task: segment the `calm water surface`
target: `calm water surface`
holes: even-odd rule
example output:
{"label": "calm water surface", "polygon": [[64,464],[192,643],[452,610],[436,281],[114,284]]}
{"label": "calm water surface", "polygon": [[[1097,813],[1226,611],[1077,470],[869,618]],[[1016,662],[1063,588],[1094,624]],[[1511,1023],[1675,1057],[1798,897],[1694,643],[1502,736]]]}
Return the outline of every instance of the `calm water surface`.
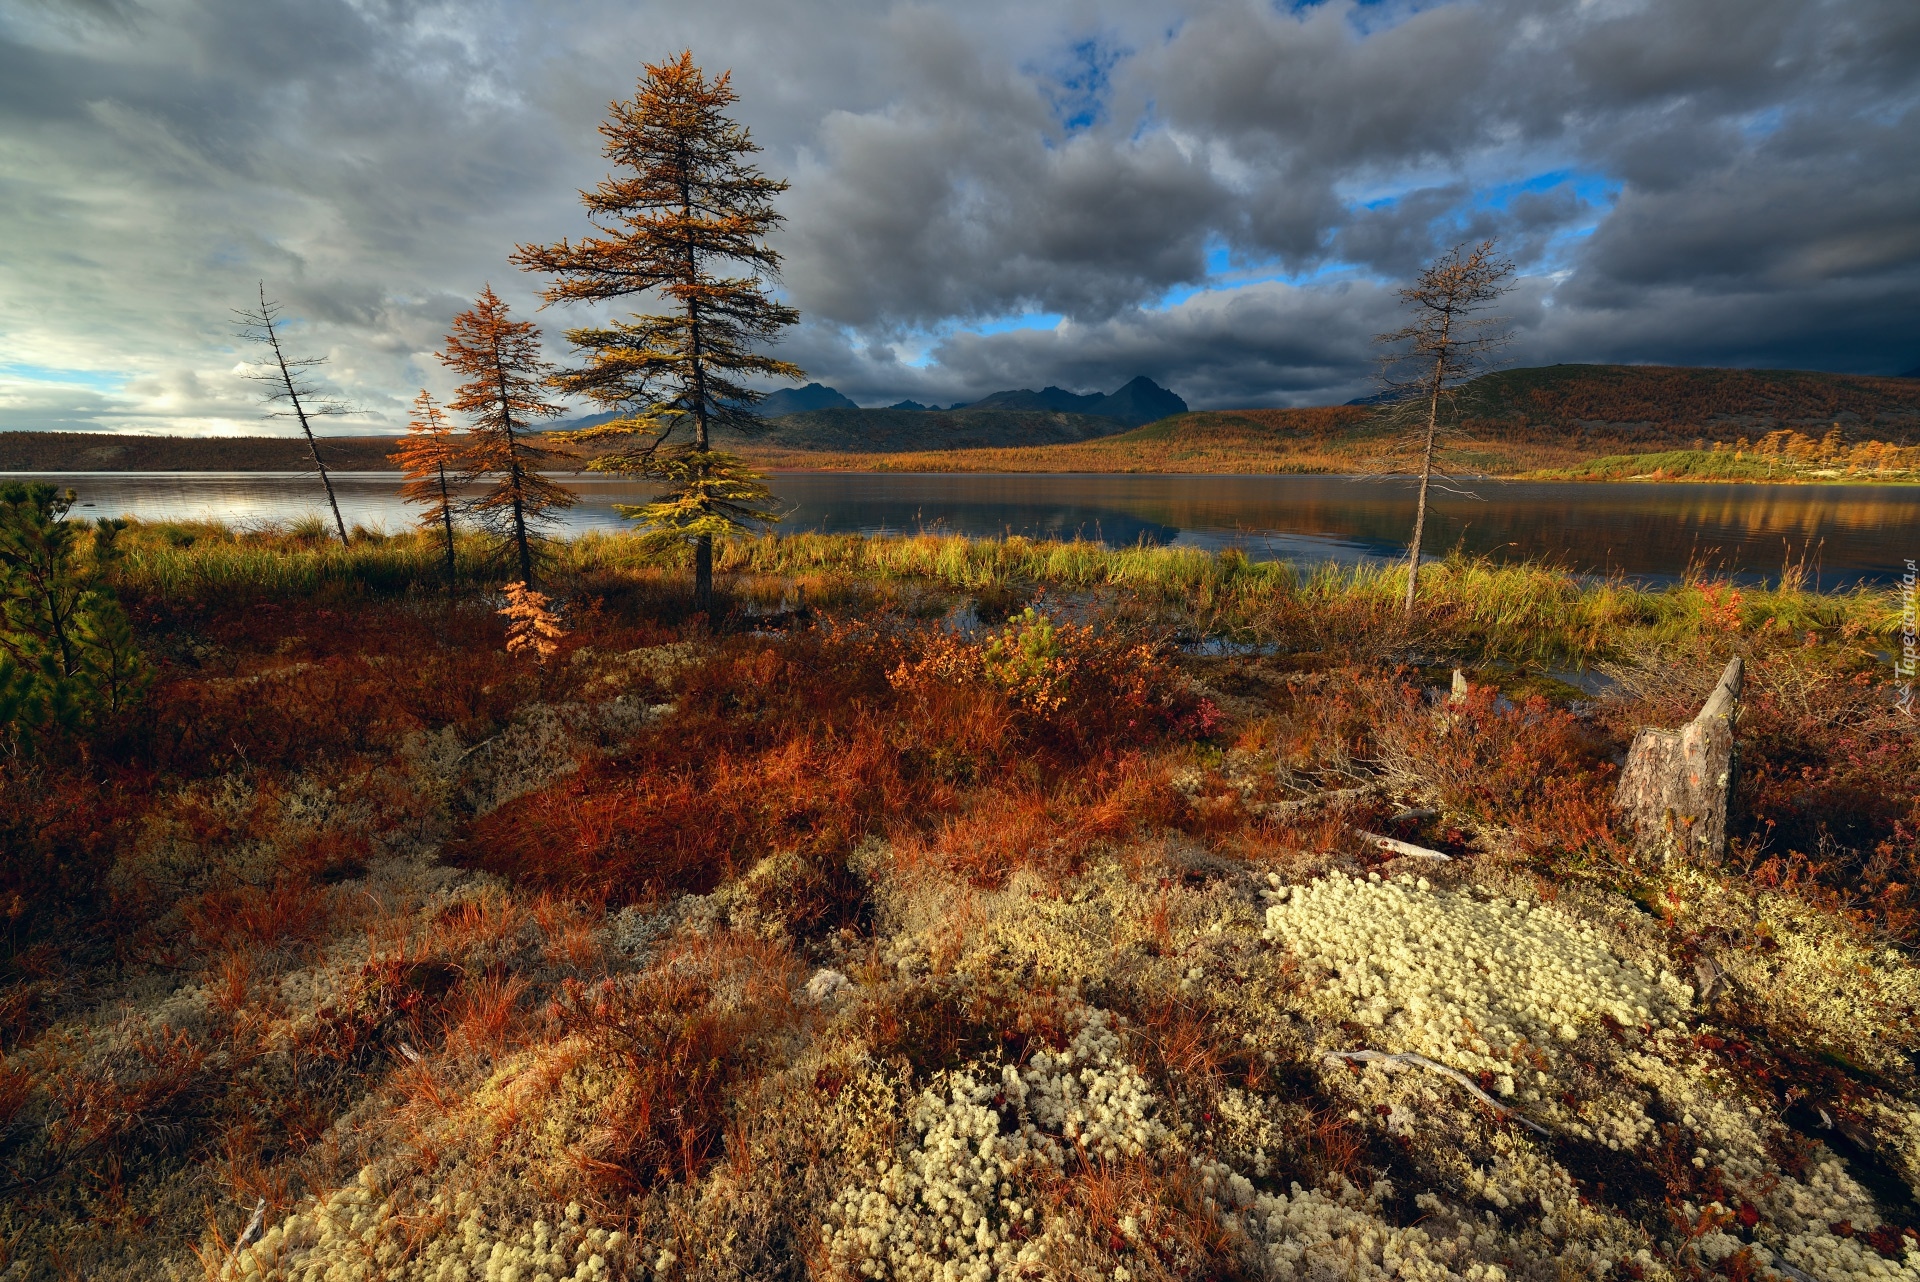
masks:
{"label": "calm water surface", "polygon": [[[952,532],[964,534],[1097,539],[1113,545],[1239,546],[1254,558],[1351,563],[1403,556],[1414,500],[1407,483],[1314,476],[775,473],[772,486],[789,511],[782,529],[872,533]],[[1822,587],[1894,581],[1920,549],[1920,487],[1478,482],[1477,499],[1440,494],[1430,507],[1428,552],[1460,547],[1499,558],[1549,560],[1583,572],[1619,572],[1656,581],[1678,576],[1693,559],[1750,577],[1777,574],[1787,555],[1817,567]],[[214,519],[234,523],[284,521],[324,510],[324,494],[311,475],[270,473],[39,473],[79,492],[78,516],[133,514],[146,519]],[[396,531],[412,521],[393,473],[347,473],[334,478],[348,522]],[[566,531],[622,529],[614,504],[646,502],[653,486],[588,474],[564,478],[583,498],[562,520]]]}

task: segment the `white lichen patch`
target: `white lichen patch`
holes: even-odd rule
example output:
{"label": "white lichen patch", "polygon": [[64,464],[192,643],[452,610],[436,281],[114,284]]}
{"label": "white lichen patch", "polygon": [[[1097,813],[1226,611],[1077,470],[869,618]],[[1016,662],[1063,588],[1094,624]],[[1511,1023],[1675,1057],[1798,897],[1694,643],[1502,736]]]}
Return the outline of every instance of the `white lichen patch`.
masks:
{"label": "white lichen patch", "polygon": [[1771,890],[1753,890],[1705,870],[1676,862],[1662,873],[1667,889],[1663,906],[1688,933],[1712,941],[1705,955],[1742,1002],[1783,1032],[1806,1036],[1852,1061],[1880,1072],[1906,1073],[1906,1055],[1920,1048],[1920,971],[1907,956],[1840,917],[1796,897]]}
{"label": "white lichen patch", "polygon": [[[424,1207],[407,1208],[384,1196],[371,1170],[362,1172],[360,1182],[319,1199],[267,1229],[258,1240],[237,1251],[217,1274],[221,1282],[508,1282],[603,1282],[618,1277],[643,1276],[645,1265],[654,1263],[626,1233],[594,1226],[576,1203],[563,1216],[512,1228],[493,1227],[468,1198],[437,1195]],[[423,1226],[438,1226],[422,1243],[418,1241]]]}
{"label": "white lichen patch", "polygon": [[1537,1063],[1555,1059],[1556,1049],[1608,1018],[1628,1031],[1680,1023],[1691,992],[1670,973],[1651,977],[1615,957],[1598,932],[1548,905],[1515,899],[1483,900],[1402,877],[1390,882],[1335,873],[1302,886],[1278,888],[1267,911],[1266,937],[1325,973],[1327,992],[1348,1009],[1345,1017],[1378,1030],[1375,1040],[1385,1049],[1416,1052],[1470,1073],[1494,1073],[1497,1094],[1509,1095],[1540,1072]]}
{"label": "white lichen patch", "polygon": [[1259,1193],[1248,1180],[1219,1163],[1200,1164],[1203,1186],[1218,1206],[1223,1225],[1246,1241],[1252,1263],[1278,1282],[1337,1279],[1365,1282],[1406,1279],[1418,1282],[1505,1282],[1509,1275],[1499,1260],[1513,1261],[1517,1249],[1509,1236],[1488,1224],[1450,1215],[1438,1199],[1422,1198],[1423,1222],[1421,1226],[1397,1227],[1381,1217],[1381,1202],[1392,1190],[1383,1180],[1365,1191],[1344,1182],[1331,1190],[1305,1190],[1296,1182],[1286,1194]]}
{"label": "white lichen patch", "polygon": [[1028,1183],[1037,1170],[1064,1170],[1078,1153],[1107,1162],[1167,1151],[1173,1140],[1155,1114],[1157,1104],[1141,1075],[1120,1056],[1120,1042],[1105,1011],[1081,1008],[1073,1014],[1073,1042],[1060,1052],[1038,1051],[1025,1067],[981,1065],[951,1073],[919,1095],[908,1110],[909,1136],[895,1157],[883,1159],[870,1179],[845,1189],[828,1208],[822,1236],[835,1264],[866,1277],[981,1281],[1028,1276],[1045,1257],[1050,1227],[1038,1212]]}

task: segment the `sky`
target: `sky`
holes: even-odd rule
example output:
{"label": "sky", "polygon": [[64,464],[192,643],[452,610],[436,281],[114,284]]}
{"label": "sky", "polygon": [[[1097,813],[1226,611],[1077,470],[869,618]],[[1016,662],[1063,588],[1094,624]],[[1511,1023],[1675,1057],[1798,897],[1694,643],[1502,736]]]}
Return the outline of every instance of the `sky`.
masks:
{"label": "sky", "polygon": [[415,391],[451,385],[435,356],[450,321],[489,282],[568,359],[562,331],[590,315],[538,304],[541,281],[507,262],[514,246],[588,231],[577,193],[607,174],[597,130],[611,100],[631,96],[643,65],[689,49],[711,73],[730,69],[765,172],[786,180],[780,293],[804,315],[778,353],[863,404],[960,401],[1012,386],[1104,392],[1144,373],[1201,408],[1332,403],[1371,392],[1375,334],[1396,325],[1396,288],[1448,246],[1495,235],[1521,271],[1506,304],[1518,365],[1571,361],[1770,366],[1891,375],[1920,367],[1920,10],[1914,0],[1347,0],[1270,4],[1225,0],[982,0],[915,4],[847,0],[0,0],[0,428],[244,434],[294,430],[266,417],[231,319],[264,286],[284,306],[287,339],[360,414],[328,422],[335,432],[400,431]]}

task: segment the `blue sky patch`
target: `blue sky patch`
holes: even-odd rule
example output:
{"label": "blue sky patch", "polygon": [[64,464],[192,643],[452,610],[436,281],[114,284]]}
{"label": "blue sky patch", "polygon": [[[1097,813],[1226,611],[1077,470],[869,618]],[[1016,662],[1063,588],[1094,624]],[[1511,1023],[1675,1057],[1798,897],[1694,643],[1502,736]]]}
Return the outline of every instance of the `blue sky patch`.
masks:
{"label": "blue sky patch", "polygon": [[128,379],[125,373],[61,368],[34,364],[9,362],[0,364],[0,379],[11,379],[62,386],[76,386],[104,392],[116,392],[123,389]]}

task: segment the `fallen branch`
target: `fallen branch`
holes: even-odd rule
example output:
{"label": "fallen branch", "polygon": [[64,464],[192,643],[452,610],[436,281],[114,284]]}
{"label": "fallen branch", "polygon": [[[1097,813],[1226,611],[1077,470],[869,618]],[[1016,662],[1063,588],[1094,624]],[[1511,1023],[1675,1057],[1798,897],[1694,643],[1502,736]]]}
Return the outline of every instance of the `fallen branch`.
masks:
{"label": "fallen branch", "polygon": [[1330,1053],[1326,1058],[1328,1062],[1381,1062],[1420,1067],[1443,1075],[1455,1081],[1477,1099],[1504,1118],[1516,1121],[1543,1136],[1550,1134],[1546,1129],[1495,1099],[1464,1073],[1414,1052],[1392,1053],[1373,1050]]}
{"label": "fallen branch", "polygon": [[1270,818],[1289,817],[1307,813],[1328,806],[1345,805],[1366,799],[1377,793],[1377,788],[1372,785],[1325,791],[1299,799],[1260,804],[1253,808],[1262,817]]}
{"label": "fallen branch", "polygon": [[266,1198],[260,1197],[249,1221],[229,1252],[229,1263],[230,1269],[237,1260],[239,1254],[261,1228],[266,1207]]}
{"label": "fallen branch", "polygon": [[1453,857],[1445,853],[1416,845],[1394,838],[1357,829],[1359,836],[1384,849],[1403,856],[1443,861],[1451,861]]}

